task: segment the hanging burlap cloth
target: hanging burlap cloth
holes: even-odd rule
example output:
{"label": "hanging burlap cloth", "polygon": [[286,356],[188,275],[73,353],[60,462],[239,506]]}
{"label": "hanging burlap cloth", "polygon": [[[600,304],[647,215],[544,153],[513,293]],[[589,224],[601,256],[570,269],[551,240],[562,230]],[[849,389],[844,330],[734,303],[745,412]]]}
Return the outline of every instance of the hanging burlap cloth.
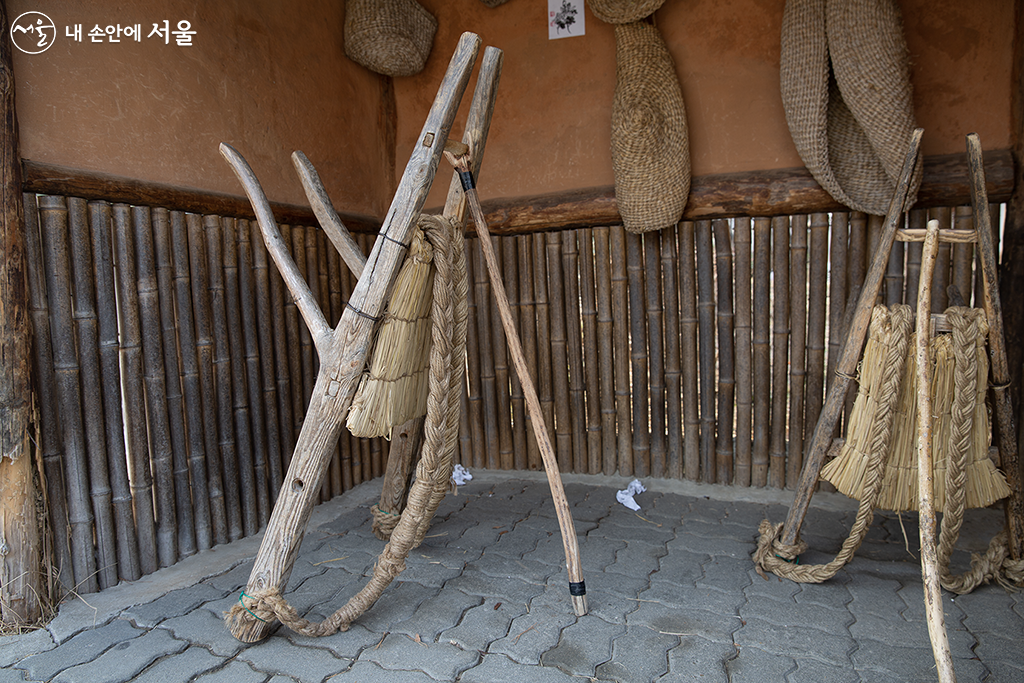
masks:
{"label": "hanging burlap cloth", "polygon": [[345,53],[350,59],[374,72],[390,76],[410,76],[421,72],[430,53],[438,22],[431,14],[414,0],[347,0],[345,9],[344,42]]}
{"label": "hanging burlap cloth", "polygon": [[611,146],[617,205],[626,230],[637,233],[661,229],[679,222],[687,201],[691,179],[686,115],[681,91],[673,60],[657,28],[643,20],[660,7],[664,0],[642,0],[638,2],[619,0],[589,0],[588,4],[596,18],[615,25],[616,45],[616,85],[612,115]]}
{"label": "hanging burlap cloth", "polygon": [[[782,99],[789,128],[800,157],[817,181],[837,201],[857,211],[883,216],[888,208],[915,123],[906,44],[903,36],[901,16],[893,0],[787,0],[783,17],[780,70]],[[907,198],[907,207],[914,203],[921,180],[922,165],[918,163]]]}

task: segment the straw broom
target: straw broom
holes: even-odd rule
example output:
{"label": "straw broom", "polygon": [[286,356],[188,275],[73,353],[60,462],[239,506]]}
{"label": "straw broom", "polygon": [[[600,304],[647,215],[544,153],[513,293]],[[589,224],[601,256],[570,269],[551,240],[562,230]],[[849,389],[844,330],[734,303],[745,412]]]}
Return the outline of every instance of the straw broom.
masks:
{"label": "straw broom", "polygon": [[[889,312],[879,305],[873,314],[870,336],[865,348],[861,369],[861,387],[855,402],[846,441],[839,455],[823,468],[821,476],[846,495],[859,500],[863,491],[868,459],[869,438],[876,405],[872,392],[877,390],[882,372],[881,363],[891,342],[885,322]],[[907,363],[898,399],[897,412],[894,419],[892,444],[881,489],[875,507],[895,511],[918,510],[917,431],[917,382],[914,363]],[[984,507],[1010,494],[1005,480],[988,456],[991,431],[985,397],[988,379],[988,362],[985,346],[987,323],[981,314],[973,357],[977,374],[976,395],[972,420],[972,441],[967,458],[967,507]],[[933,362],[931,394],[932,399],[935,505],[938,510],[945,507],[946,463],[951,441],[951,417],[954,394],[954,358],[951,334],[937,334],[930,343]],[[915,348],[912,340],[908,348]]]}
{"label": "straw broom", "polygon": [[399,272],[373,351],[368,371],[364,373],[348,413],[347,427],[357,437],[389,437],[393,427],[426,414],[431,326],[430,315],[434,274],[432,246],[425,239],[422,227],[417,227],[413,235],[408,256]]}

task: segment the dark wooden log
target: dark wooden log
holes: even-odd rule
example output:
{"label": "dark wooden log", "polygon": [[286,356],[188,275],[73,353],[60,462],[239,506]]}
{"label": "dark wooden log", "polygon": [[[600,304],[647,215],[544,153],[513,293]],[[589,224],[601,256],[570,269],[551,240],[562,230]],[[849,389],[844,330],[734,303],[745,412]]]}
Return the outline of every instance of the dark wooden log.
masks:
{"label": "dark wooden log", "polygon": [[662,294],[661,256],[660,251],[661,236],[660,231],[643,234],[644,276],[647,326],[648,374],[650,409],[650,475],[661,478],[665,476],[666,462],[666,403],[664,323],[665,316]]}
{"label": "dark wooden log", "polygon": [[234,408],[232,364],[225,297],[225,276],[221,217],[205,215],[203,223],[206,238],[208,286],[211,316],[213,348],[213,363],[216,393],[215,403],[217,412],[218,431],[224,486],[224,496],[230,540],[236,540],[244,535],[242,505],[242,491],[243,483],[240,478],[234,419]]}
{"label": "dark wooden log", "polygon": [[700,478],[704,483],[714,483],[716,474],[715,449],[715,373],[716,340],[715,326],[714,261],[710,220],[697,220],[695,224],[695,231],[699,352],[700,430]]}
{"label": "dark wooden log", "polygon": [[571,425],[566,330],[565,293],[561,254],[561,238],[559,233],[546,233],[547,268],[551,341],[552,372],[555,420],[555,446],[560,472],[571,472],[574,468]]}
{"label": "dark wooden log", "polygon": [[129,476],[134,504],[140,557],[140,567],[143,574],[151,573],[158,568],[156,520],[154,510],[154,496],[147,430],[142,342],[142,327],[139,308],[139,295],[136,278],[136,259],[135,238],[131,217],[131,208],[124,204],[114,204],[113,209],[113,231],[115,247],[115,266],[117,294],[119,305],[119,330],[126,443],[129,462]]}
{"label": "dark wooden log", "polygon": [[733,483],[738,486],[750,486],[752,470],[752,286],[751,262],[752,258],[751,221],[749,217],[734,219],[733,226],[735,249],[735,311],[736,427],[735,463]]}
{"label": "dark wooden log", "polygon": [[[263,405],[263,416],[266,432],[269,503],[273,504],[283,480],[284,460],[291,453],[283,451],[281,424],[287,424],[281,420],[275,358],[275,327],[283,340],[284,334],[278,314],[280,303],[275,307],[271,287],[271,280],[266,248],[260,236],[258,224],[252,220],[249,224],[250,236],[249,241],[252,252],[252,267],[255,295],[255,303]],[[338,278],[336,295],[332,279],[332,321],[340,317],[340,273],[336,264],[330,275]]]}
{"label": "dark wooden log", "polygon": [[682,407],[681,395],[682,387],[680,322],[679,313],[678,261],[676,242],[677,226],[670,226],[660,230],[661,279],[662,283],[664,318],[664,367],[666,406],[666,459],[664,476],[679,479],[683,478]]}
{"label": "dark wooden log", "polygon": [[[555,439],[555,415],[552,358],[550,307],[547,281],[548,279],[546,237],[540,233],[532,234],[535,309],[537,324],[537,339],[538,373],[537,377],[538,395],[545,424],[549,432],[548,437],[553,443]],[[543,462],[537,461],[537,469],[543,466]]]}
{"label": "dark wooden log", "polygon": [[715,452],[716,471],[715,480],[722,484],[731,484],[733,480],[734,450],[733,421],[735,383],[733,283],[732,252],[729,221],[725,219],[716,219],[713,224],[715,242],[717,297],[718,384],[717,433]]}
{"label": "dark wooden log", "polygon": [[177,520],[177,547],[179,559],[196,553],[195,509],[193,505],[189,468],[188,439],[184,412],[176,318],[173,291],[174,282],[169,213],[166,209],[154,208],[151,215],[152,233],[159,300],[160,321],[165,379],[165,397],[171,441],[172,469],[175,499],[174,504]]}
{"label": "dark wooden log", "polygon": [[[522,385],[516,373],[512,372],[509,378],[509,395],[511,408],[512,452],[511,469],[521,470],[526,469],[527,457],[527,441],[525,399]],[[517,243],[518,238],[513,236],[499,242],[504,255],[502,261],[504,265],[503,277],[510,306],[516,321],[520,326],[521,308],[519,290],[519,264]]]}
{"label": "dark wooden log", "polygon": [[185,214],[178,210],[170,213],[169,238],[173,268],[173,289],[166,289],[168,299],[174,299],[173,315],[177,322],[178,350],[180,357],[181,383],[187,442],[188,473],[197,549],[208,550],[213,544],[213,532],[206,458],[203,396],[200,382],[192,299],[192,282],[190,272],[189,237]]}
{"label": "dark wooden log", "polygon": [[[480,364],[479,373],[481,387],[484,436],[485,440],[486,465],[487,469],[498,469],[500,446],[498,432],[497,391],[494,366],[494,348],[491,340],[492,330],[490,307],[485,303],[477,303],[477,327],[479,338],[479,346]],[[470,242],[472,254],[472,269],[474,277],[474,294],[477,302],[490,302],[490,284],[479,243],[475,240]]]}
{"label": "dark wooden log", "polygon": [[227,511],[218,415],[219,403],[217,397],[214,363],[213,318],[210,294],[209,261],[204,223],[204,219],[194,214],[186,214],[186,225],[188,234],[189,268],[191,283],[191,302],[194,318],[196,359],[202,410],[202,429],[214,544],[227,543],[229,538]]}
{"label": "dark wooden log", "polygon": [[642,235],[627,231],[625,241],[629,299],[629,352],[632,383],[632,449],[633,453],[632,474],[637,477],[645,477],[650,475],[650,441],[651,437],[648,348],[648,332],[645,318],[646,304],[643,264],[644,259]]}
{"label": "dark wooden log", "polygon": [[625,476],[632,474],[633,467],[632,440],[630,414],[630,399],[632,392],[629,376],[630,369],[629,348],[629,306],[628,283],[626,272],[626,246],[625,231],[621,224],[610,228],[610,247],[611,271],[610,275],[613,328],[615,405],[616,409],[617,463],[619,473]]}
{"label": "dark wooden log", "polygon": [[95,277],[86,201],[78,198],[69,198],[67,202],[71,269],[73,281],[72,314],[78,346],[80,379],[83,390],[80,398],[87,450],[90,493],[95,524],[97,578],[101,590],[117,584],[118,579],[115,526],[112,511],[112,493],[108,473],[108,455],[106,446],[101,368],[99,357],[98,321],[95,293]]}
{"label": "dark wooden log", "polygon": [[585,390],[579,275],[579,256],[576,231],[562,231],[562,271],[564,280],[566,348],[569,376],[570,413],[574,471],[579,472],[589,472],[586,421]]}
{"label": "dark wooden log", "polygon": [[[519,327],[523,344],[524,358],[531,377],[538,377],[536,318],[534,290],[534,262],[532,250],[532,236],[524,235],[515,239],[517,250],[518,271]],[[533,429],[532,418],[524,409],[526,450],[522,469],[539,469],[541,465],[540,454],[536,439],[532,438]],[[517,453],[517,459],[521,456]]]}
{"label": "dark wooden log", "polygon": [[477,300],[473,252],[477,247],[474,241],[466,240],[467,294],[467,373],[466,371],[468,413],[472,439],[474,445],[472,463],[463,461],[464,466],[479,469],[486,467],[486,442],[484,428],[484,419],[481,374],[479,320],[479,307]]}
{"label": "dark wooden log", "polygon": [[807,374],[804,417],[804,432],[802,440],[808,439],[817,421],[823,404],[825,381],[825,342],[827,291],[828,281],[829,215],[822,213],[815,213],[810,216],[810,235],[807,313],[806,370]]}
{"label": "dark wooden log", "polygon": [[769,442],[771,411],[770,403],[771,389],[770,333],[771,295],[770,273],[771,269],[771,219],[760,217],[754,219],[753,280],[753,337],[752,341],[753,379],[753,433],[751,485],[757,487],[767,486],[769,479]]}
{"label": "dark wooden log", "polygon": [[772,335],[772,407],[771,420],[769,485],[778,488],[784,488],[786,484],[786,443],[788,411],[787,407],[790,390],[788,384],[790,304],[789,299],[790,278],[789,270],[790,221],[789,217],[774,217],[772,223],[773,275]]}
{"label": "dark wooden log", "polygon": [[790,488],[795,487],[802,465],[805,407],[805,387],[807,360],[807,306],[808,302],[807,285],[807,216],[800,215],[790,218],[790,252],[789,263],[790,285],[789,297],[790,307],[790,331],[789,384],[790,398],[788,438],[786,460],[786,485]]}
{"label": "dark wooden log", "polygon": [[697,342],[698,332],[697,297],[695,249],[695,228],[692,221],[679,223],[680,316],[682,363],[683,439],[683,470],[685,479],[695,481],[701,476],[700,463],[700,414],[698,408],[698,349]]}
{"label": "dark wooden log", "polygon": [[[75,586],[67,504],[67,496],[63,469],[64,449],[57,406],[55,373],[49,324],[45,263],[43,253],[37,197],[32,193],[23,196],[25,207],[25,253],[28,281],[29,311],[34,332],[33,367],[39,414],[39,448],[46,480],[45,493],[50,522],[56,578],[59,585],[57,598],[62,597]],[[131,538],[136,539],[133,528]]]}
{"label": "dark wooden log", "polygon": [[597,320],[596,332],[598,344],[598,354],[596,360],[599,370],[602,453],[602,473],[609,476],[617,470],[615,391],[614,374],[614,341],[611,288],[611,257],[609,249],[610,229],[606,227],[593,228],[594,248],[594,265],[596,296]]}

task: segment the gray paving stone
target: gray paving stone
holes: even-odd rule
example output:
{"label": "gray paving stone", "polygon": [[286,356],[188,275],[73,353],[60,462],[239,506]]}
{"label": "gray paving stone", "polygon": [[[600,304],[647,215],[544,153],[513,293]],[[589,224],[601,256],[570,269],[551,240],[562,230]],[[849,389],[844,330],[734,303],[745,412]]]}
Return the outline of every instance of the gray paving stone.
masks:
{"label": "gray paving stone", "polygon": [[563,629],[558,644],[541,656],[541,663],[545,666],[554,666],[572,675],[595,677],[597,667],[611,659],[611,641],[625,632],[625,626],[616,624],[610,624],[590,614],[578,618],[576,622]]}
{"label": "gray paving stone", "polygon": [[[681,637],[679,644],[668,651],[669,672],[656,680],[662,683],[697,681],[712,683],[731,683],[727,667],[736,656],[737,650],[732,643],[717,642],[694,636]],[[762,681],[779,680],[765,677]]]}
{"label": "gray paving stone", "polygon": [[664,545],[676,538],[675,527],[668,524],[652,521],[647,521],[640,525],[626,525],[620,524],[621,518],[614,520],[602,520],[600,526],[588,532],[588,536],[628,542],[639,541],[659,545]]}
{"label": "gray paving stone", "polygon": [[122,612],[121,618],[129,619],[141,628],[151,628],[165,619],[179,616],[187,613],[204,603],[226,597],[227,591],[216,588],[208,584],[199,583],[187,588],[170,591],[160,598],[149,603],[133,607]]}
{"label": "gray paving stone", "polygon": [[513,620],[506,636],[491,643],[488,652],[506,655],[517,663],[540,665],[541,655],[557,645],[562,629],[575,622],[576,619],[568,605],[569,601],[566,597],[556,597],[553,591],[535,597],[529,604],[529,612]]}
{"label": "gray paving stone", "polygon": [[743,624],[734,637],[741,650],[749,647],[789,657],[811,659],[838,666],[850,666],[849,654],[858,645],[845,629],[839,633],[834,633],[802,624],[790,624],[782,625],[755,618],[744,618]]}
{"label": "gray paving stone", "polygon": [[207,578],[202,582],[220,590],[230,592],[239,590],[247,584],[250,575],[253,567],[253,562],[250,560],[241,563],[230,569],[215,576]]}
{"label": "gray paving stone", "polygon": [[185,615],[161,622],[158,628],[167,629],[175,638],[205,647],[215,655],[228,658],[232,657],[246,645],[233,637],[222,618],[207,609],[197,609]]}
{"label": "gray paving stone", "polygon": [[0,683],[21,683],[26,680],[24,677],[24,673],[22,670],[10,668],[0,669]]}
{"label": "gray paving stone", "polygon": [[226,666],[201,675],[196,679],[195,683],[264,683],[268,677],[266,673],[255,671],[249,663],[237,660],[228,661]]}
{"label": "gray paving stone", "polygon": [[140,636],[145,632],[134,627],[126,620],[115,619],[108,624],[87,630],[77,634],[60,645],[46,652],[26,658],[17,663],[16,668],[26,670],[28,680],[49,680],[63,670],[90,661],[112,646]]}
{"label": "gray paving stone", "polygon": [[51,650],[56,646],[49,632],[44,627],[23,634],[0,637],[0,670],[9,667],[20,660],[31,655]]}
{"label": "gray paving stone", "polygon": [[434,679],[421,671],[390,670],[382,668],[375,663],[367,661],[356,661],[347,672],[328,680],[333,681],[345,681],[349,680],[360,683],[435,683]]}
{"label": "gray paving stone", "polygon": [[[274,636],[287,638],[292,644],[299,646],[327,649],[337,657],[354,661],[365,648],[372,647],[382,640],[382,635],[369,630],[359,624],[351,624],[346,631],[340,631],[328,636],[314,637],[301,635],[286,628],[282,628],[276,632]],[[318,619],[322,621],[327,615],[317,615]]]}
{"label": "gray paving stone", "polygon": [[133,679],[133,683],[187,683],[200,674],[204,673],[224,664],[228,660],[215,656],[202,647],[192,646],[179,653],[167,656],[156,661]]}
{"label": "gray paving stone", "polygon": [[708,559],[707,555],[692,553],[678,549],[673,551],[667,556],[661,559],[658,571],[650,575],[651,582],[668,582],[680,586],[692,586],[703,577],[704,572],[703,567],[704,562]]}
{"label": "gray paving stone", "polygon": [[466,650],[486,651],[492,642],[508,635],[512,621],[526,612],[528,605],[514,605],[494,599],[485,599],[477,606],[467,610],[457,625],[442,632],[438,638],[438,642],[448,642]]}
{"label": "gray paving stone", "polygon": [[681,609],[691,609],[698,608],[738,619],[738,609],[745,601],[744,593],[737,591],[721,590],[713,587],[688,585],[682,586],[667,582],[652,581],[650,587],[637,596],[640,601],[652,601],[670,607]]}
{"label": "gray paving stone", "polygon": [[393,625],[390,630],[393,633],[400,633],[414,636],[418,634],[424,642],[435,642],[442,631],[452,628],[461,621],[466,611],[481,604],[482,598],[478,596],[471,596],[453,587],[445,587],[436,595],[423,602],[412,617]]}
{"label": "gray paving stone", "polygon": [[756,647],[740,646],[736,657],[727,661],[725,665],[729,683],[760,683],[768,681],[784,681],[787,674],[796,669],[796,662],[789,656],[767,652]]}
{"label": "gray paving stone", "polygon": [[448,581],[444,587],[449,588],[454,588],[470,595],[496,599],[508,604],[518,606],[524,606],[529,604],[531,599],[545,591],[545,584],[540,582],[528,583],[518,576],[514,577],[510,574],[503,577],[496,577],[479,570],[474,564],[467,566],[465,571],[459,576]]}
{"label": "gray paving stone", "polygon": [[1024,652],[1019,638],[1004,638],[991,634],[986,634],[980,638],[974,652],[993,673],[992,681],[1006,681],[1017,680],[1024,681]]}
{"label": "gray paving stone", "polygon": [[[581,564],[585,571],[602,571],[615,561],[616,552],[627,547],[624,541],[607,539],[602,537],[592,537],[588,535],[578,540]],[[564,548],[560,534],[554,533],[540,539],[536,544],[535,549],[526,553],[521,557],[525,560],[533,560],[549,565],[562,566],[565,562]]]}
{"label": "gray paving stone", "polygon": [[[439,590],[408,581],[396,581],[389,585],[375,604],[355,621],[373,632],[382,633],[393,630],[398,624],[411,618],[423,603],[438,594]],[[340,600],[338,606],[331,606],[331,612],[345,603]]]}
{"label": "gray paving stone", "polygon": [[[450,579],[459,575],[465,565],[465,561],[451,562],[452,557],[443,548],[439,554],[421,552],[423,547],[412,550],[406,562],[406,569],[402,575],[405,580],[414,581],[422,585],[435,588],[439,588]],[[448,554],[449,563],[443,561]]]}
{"label": "gray paving stone", "polygon": [[785,683],[860,683],[861,678],[857,672],[852,670],[848,667],[838,667],[826,664],[816,660],[796,659],[797,668],[786,676]]}
{"label": "gray paving stone", "polygon": [[691,553],[715,556],[725,556],[733,558],[742,558],[748,561],[757,546],[753,539],[730,537],[732,530],[717,524],[715,528],[716,535],[711,535],[700,531],[711,531],[711,526],[696,532],[693,523],[680,526],[678,536],[667,544],[671,553],[678,547],[684,549]]}
{"label": "gray paving stone", "polygon": [[679,644],[679,637],[662,633],[647,626],[627,626],[626,633],[614,639],[612,643],[612,658],[596,667],[596,677],[602,680],[615,681],[621,683],[632,683],[642,681],[651,681],[669,672],[668,650]]}
{"label": "gray paving stone", "polygon": [[1024,640],[1024,621],[1014,609],[1014,595],[997,586],[984,586],[966,595],[956,596],[953,600],[965,615],[963,625],[974,634],[980,637],[981,634],[993,633],[1003,637],[1013,637]]}
{"label": "gray paving stone", "polygon": [[514,558],[521,558],[537,548],[537,544],[543,537],[555,533],[554,531],[541,531],[531,526],[519,523],[511,529],[498,531],[499,535],[497,542],[487,548],[486,555],[495,552]]}
{"label": "gray paving stone", "polygon": [[708,641],[732,644],[735,632],[741,628],[742,623],[740,619],[699,609],[674,609],[653,603],[641,603],[636,610],[627,615],[626,622],[631,629],[643,634],[645,628],[649,634],[679,638],[696,636]]}
{"label": "gray paving stone", "polygon": [[730,591],[742,590],[753,583],[753,578],[760,580],[749,557],[734,558],[723,555],[714,555],[702,565],[703,576],[697,580],[695,585],[699,587],[715,587]]}
{"label": "gray paving stone", "polygon": [[837,634],[846,633],[854,620],[853,615],[845,609],[823,609],[801,605],[791,600],[777,600],[759,596],[749,597],[739,611],[740,615],[743,619],[761,619],[782,628],[792,624],[807,624],[830,633]]}
{"label": "gray paving stone", "polygon": [[[935,664],[930,644],[924,648],[910,647],[898,647],[891,643],[884,643],[874,640],[865,639],[858,642],[858,649],[850,656],[858,671],[862,671],[862,678],[869,681],[875,672],[897,677],[900,680],[918,682],[932,681],[936,679]],[[985,672],[985,666],[979,660],[953,657],[953,665],[959,681],[979,680]]]}
{"label": "gray paving stone", "polygon": [[324,648],[295,645],[285,638],[272,636],[240,652],[236,657],[236,661],[247,661],[254,669],[267,675],[281,675],[288,676],[304,683],[318,683],[327,677],[341,672],[349,668],[351,660],[336,657],[332,652]]}
{"label": "gray paving stone", "polygon": [[494,683],[500,681],[516,681],[534,683],[580,683],[580,678],[568,675],[556,668],[540,666],[530,666],[525,672],[523,665],[510,659],[502,654],[484,654],[481,659],[481,663],[465,672],[459,679],[460,683]]}
{"label": "gray paving stone", "polygon": [[532,559],[518,558],[496,553],[489,549],[480,558],[467,564],[466,571],[475,570],[501,581],[505,581],[515,577],[524,581],[534,583],[545,583],[549,577],[558,570],[557,565],[542,563]]}
{"label": "gray paving stone", "polygon": [[[591,572],[584,569],[584,577],[588,595],[596,591],[607,593],[609,599],[620,603],[623,599],[627,602],[634,605],[640,593],[648,589],[650,585],[648,578],[638,573],[634,575],[621,574],[612,572]],[[562,591],[568,591],[568,576],[564,570],[549,579],[548,585]]]}
{"label": "gray paving stone", "polygon": [[850,581],[849,576],[840,572],[836,577],[820,584],[795,584],[800,587],[794,596],[795,603],[810,608],[818,607],[836,610],[845,610],[848,604],[854,599],[847,586]]}
{"label": "gray paving stone", "polygon": [[[743,589],[743,593],[748,597],[761,596],[779,600],[795,600],[795,596],[800,593],[803,585],[766,571],[763,577],[759,575],[751,581],[751,584]],[[805,584],[817,586],[822,584]]]}
{"label": "gray paving stone", "polygon": [[628,540],[623,548],[616,551],[614,562],[605,567],[603,571],[641,578],[646,580],[651,574],[660,570],[660,562],[667,554],[667,550],[663,544],[654,544],[642,541]]}
{"label": "gray paving stone", "polygon": [[396,633],[389,633],[380,645],[366,649],[361,653],[358,661],[372,662],[389,671],[421,671],[436,680],[446,681],[455,679],[459,673],[475,665],[480,657],[476,651],[467,651],[446,642],[433,643],[417,642],[407,635]]}
{"label": "gray paving stone", "polygon": [[173,638],[167,630],[155,629],[135,638],[119,643],[92,660],[64,670],[52,679],[56,683],[117,683],[131,680],[158,658],[179,653],[187,647],[188,643]]}

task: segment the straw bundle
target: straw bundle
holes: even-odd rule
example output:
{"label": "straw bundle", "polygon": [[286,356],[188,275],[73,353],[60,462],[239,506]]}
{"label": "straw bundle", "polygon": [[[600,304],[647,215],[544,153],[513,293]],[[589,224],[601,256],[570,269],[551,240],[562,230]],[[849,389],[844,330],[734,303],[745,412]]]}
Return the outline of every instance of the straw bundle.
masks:
{"label": "straw bundle", "polygon": [[[821,476],[846,495],[859,500],[863,490],[867,467],[870,432],[878,400],[877,394],[883,369],[881,361],[893,342],[885,323],[889,313],[879,305],[873,314],[870,335],[863,357],[859,391],[852,413],[846,442],[839,456],[826,465]],[[977,322],[973,348],[969,354],[975,373],[973,412],[970,419],[970,445],[967,452],[966,479],[966,507],[985,507],[1010,493],[1005,480],[989,458],[990,429],[988,411],[985,401],[988,376],[988,363],[985,346],[988,325],[981,309],[967,309]],[[916,466],[917,428],[915,364],[907,362],[894,416],[892,445],[876,507],[896,511],[918,509],[918,474]],[[947,459],[953,444],[953,402],[958,389],[954,380],[955,353],[953,335],[943,332],[931,341],[932,368],[931,393],[933,404],[934,497],[937,510],[945,508]]]}
{"label": "straw bundle", "polygon": [[376,340],[368,372],[364,373],[348,414],[347,427],[357,437],[389,436],[392,427],[426,414],[431,326],[430,315],[434,274],[433,249],[425,238],[421,224],[414,233],[408,256],[399,272],[387,310]]}

